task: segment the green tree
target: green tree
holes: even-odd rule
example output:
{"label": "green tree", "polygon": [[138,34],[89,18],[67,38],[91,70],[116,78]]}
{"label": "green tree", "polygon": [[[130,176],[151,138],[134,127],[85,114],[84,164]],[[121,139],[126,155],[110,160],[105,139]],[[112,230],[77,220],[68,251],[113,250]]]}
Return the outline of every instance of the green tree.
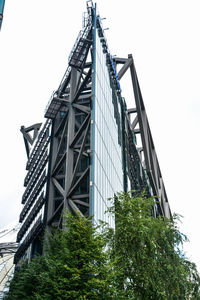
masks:
{"label": "green tree", "polygon": [[58,230],[49,236],[44,255],[33,259],[29,265],[25,264],[15,275],[11,285],[10,291],[6,298],[8,300],[61,300],[68,299],[85,300],[108,299],[123,300],[127,299],[138,300],[196,300],[200,299],[200,279],[195,264],[186,259],[182,250],[183,242],[187,240],[186,236],[179,232],[178,225],[179,218],[176,214],[170,219],[162,217],[154,218],[151,213],[153,208],[156,203],[154,199],[147,199],[144,195],[132,197],[131,193],[119,193],[114,200],[114,204],[108,212],[115,215],[115,229],[109,227],[103,223],[98,227],[89,220],[79,215],[75,217],[69,212],[66,217],[66,231]]}
{"label": "green tree", "polygon": [[177,224],[179,218],[176,214],[170,219],[162,217],[153,218],[151,215],[152,209],[155,204],[155,200],[151,199],[147,199],[143,196],[132,197],[130,193],[119,193],[115,199],[115,203],[109,211],[115,215],[116,225],[116,230],[110,230],[110,238],[111,258],[113,262],[115,270],[115,282],[118,293],[118,299],[148,299],[171,299],[175,300],[178,299],[182,300],[187,299],[200,299],[200,279],[195,265],[186,259],[182,251],[183,242],[187,240],[186,236],[180,233]]}
{"label": "green tree", "polygon": [[46,246],[46,252],[45,256],[34,258],[29,265],[24,265],[20,271],[15,276],[11,284],[10,291],[6,299],[9,300],[47,300],[54,299],[58,300],[67,299],[113,299],[114,292],[112,286],[112,271],[108,262],[108,255],[105,249],[106,243],[103,234],[99,233],[98,228],[94,226],[92,222],[83,217],[79,216],[74,217],[72,214],[68,213],[66,219],[67,231],[57,230],[53,235],[49,236],[48,246]]}

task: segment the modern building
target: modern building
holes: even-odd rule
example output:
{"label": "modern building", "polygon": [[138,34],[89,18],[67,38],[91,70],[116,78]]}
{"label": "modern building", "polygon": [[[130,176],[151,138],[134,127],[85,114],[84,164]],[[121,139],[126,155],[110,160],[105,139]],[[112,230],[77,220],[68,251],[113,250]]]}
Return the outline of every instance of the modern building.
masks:
{"label": "modern building", "polygon": [[5,2],[5,0],[0,0],[0,31],[1,29],[3,18],[3,14]]}
{"label": "modern building", "polygon": [[[150,195],[157,197],[159,201],[154,210],[154,215],[163,215],[168,217],[171,215],[167,197],[141,93],[132,55],[125,58],[113,57],[109,50],[100,16],[95,5],[91,1],[87,1],[87,12],[84,18],[83,27],[79,34],[70,54],[68,67],[58,88],[52,95],[45,112],[46,123],[38,123],[29,127],[21,127],[27,153],[26,176],[24,182],[25,189],[22,199],[23,208],[20,215],[20,221],[22,225],[17,237],[19,247],[15,257],[15,263],[19,262],[21,258],[29,258],[37,252],[42,252],[41,237],[45,228],[62,227],[64,209],[87,216],[92,215],[95,223],[100,219],[106,221],[114,228],[115,219],[105,212],[112,202],[110,199],[118,192],[132,190],[136,192],[145,190]],[[119,82],[129,70],[131,79],[133,92],[132,100],[133,108],[127,109],[126,100],[123,96],[123,88]]]}
{"label": "modern building", "polygon": [[16,242],[16,237],[21,224],[13,223],[0,229],[0,299],[3,299],[5,295],[9,288],[10,282],[13,276],[14,272],[14,266],[15,268],[13,261],[15,252],[17,251],[18,246]]}

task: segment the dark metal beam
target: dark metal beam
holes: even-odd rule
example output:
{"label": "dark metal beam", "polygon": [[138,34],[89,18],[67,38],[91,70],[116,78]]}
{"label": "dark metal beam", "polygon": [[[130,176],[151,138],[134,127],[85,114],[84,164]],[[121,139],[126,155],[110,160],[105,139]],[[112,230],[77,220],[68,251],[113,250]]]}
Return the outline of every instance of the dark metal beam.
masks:
{"label": "dark metal beam", "polygon": [[118,73],[118,79],[120,80],[129,68],[132,63],[133,65],[133,59],[131,58],[129,58],[124,64],[123,66]]}
{"label": "dark metal beam", "polygon": [[47,225],[51,225],[56,216],[62,211],[64,204],[64,199],[61,204],[59,206],[47,221]]}
{"label": "dark metal beam", "polygon": [[136,116],[134,120],[131,124],[131,127],[133,131],[138,123],[138,116]]}
{"label": "dark metal beam", "polygon": [[88,122],[84,135],[82,143],[78,156],[76,160],[76,162],[73,172],[71,180],[71,186],[75,180],[76,175],[77,171],[80,161],[83,151],[84,147],[85,147],[85,143],[88,136],[88,132],[90,127],[90,120],[89,118]]}
{"label": "dark metal beam", "polygon": [[65,152],[60,159],[56,164],[56,166],[55,164],[52,172],[52,176],[54,176],[56,174],[63,164],[66,158],[66,152]]}
{"label": "dark metal beam", "polygon": [[74,186],[73,185],[69,192],[67,196],[68,197],[70,197],[74,192],[81,182],[86,176],[87,175],[88,175],[90,168],[89,166],[83,173],[81,176],[77,181]]}
{"label": "dark metal beam", "polygon": [[125,64],[126,63],[128,59],[126,58],[113,57],[113,61],[117,64]]}
{"label": "dark metal beam", "polygon": [[[135,100],[137,112],[137,116],[139,124],[139,130],[134,129],[134,132],[138,131],[141,136],[142,144],[144,155],[146,169],[151,185],[154,195],[158,197],[160,202],[160,208],[163,215],[170,217],[171,215],[170,209],[166,203],[168,202],[164,187],[159,165],[151,132],[143,100],[138,80],[134,64],[131,64],[130,69],[131,75]],[[137,123],[135,119],[134,125]],[[165,211],[163,210],[165,206]]]}
{"label": "dark metal beam", "polygon": [[83,214],[82,213],[76,205],[71,199],[68,200],[70,207],[71,207],[73,211],[77,213],[83,217]]}
{"label": "dark metal beam", "polygon": [[64,196],[65,192],[61,185],[59,183],[55,178],[52,178],[53,183],[62,196]]}
{"label": "dark metal beam", "polygon": [[[25,128],[26,127],[22,126],[21,127],[20,131],[22,132],[24,140],[26,152],[27,154],[27,156],[29,159],[30,147],[33,143],[37,137],[38,133],[42,123],[38,123],[36,124],[35,124]],[[30,136],[30,132],[33,131],[33,137]]]}
{"label": "dark metal beam", "polygon": [[88,114],[86,118],[82,124],[81,125],[74,138],[70,146],[71,147],[73,147],[78,141],[82,135],[82,134],[84,131],[87,125],[90,118],[90,114]]}
{"label": "dark metal beam", "polygon": [[86,106],[78,104],[75,104],[74,102],[73,107],[78,109],[83,112],[88,114],[89,112],[90,114],[90,108]]}
{"label": "dark metal beam", "polygon": [[133,113],[137,113],[137,109],[135,108],[130,108],[132,109],[127,109],[127,113],[129,114]]}
{"label": "dark metal beam", "polygon": [[81,84],[79,88],[76,93],[72,102],[76,102],[78,99],[80,95],[84,89],[86,85],[91,77],[91,74],[92,68],[90,68],[85,78]]}
{"label": "dark metal beam", "polygon": [[73,202],[79,204],[83,206],[89,207],[89,203],[79,200],[73,200]]}

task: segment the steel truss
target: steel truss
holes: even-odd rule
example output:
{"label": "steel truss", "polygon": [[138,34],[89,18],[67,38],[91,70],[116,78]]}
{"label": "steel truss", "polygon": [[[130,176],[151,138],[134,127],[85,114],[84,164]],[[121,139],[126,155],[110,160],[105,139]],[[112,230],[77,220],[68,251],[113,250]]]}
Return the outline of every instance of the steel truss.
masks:
{"label": "steel truss", "polygon": [[[147,175],[147,183],[149,180],[150,186],[151,194],[157,198],[159,202],[158,209],[158,214],[170,217],[171,213],[165,188],[154,144],[148,120],[142,96],[132,55],[130,54],[127,59],[121,58],[114,58],[116,66],[122,65],[121,69],[119,70],[118,75],[119,81],[129,69],[130,72],[135,101],[135,107],[127,111],[128,118],[129,122],[128,137],[128,149],[129,172],[134,174],[129,178],[132,179],[133,189],[139,187],[139,189],[145,187],[145,182],[143,179],[141,182],[141,178],[145,178],[145,172]],[[135,144],[132,143],[131,130],[135,136],[135,134],[139,134],[141,138],[142,147],[135,152]],[[138,154],[142,162],[143,170],[138,167],[137,168]],[[133,115],[134,117],[133,121],[131,121],[130,115]],[[139,176],[142,170],[143,175]],[[130,162],[132,161],[131,157],[133,157],[133,163]],[[141,154],[143,151],[143,160]],[[137,183],[133,182],[137,180]]]}
{"label": "steel truss", "polygon": [[[51,128],[51,136],[47,135],[46,139],[50,144],[50,154],[45,153],[44,140],[45,135],[40,137],[41,133],[37,136],[41,124],[36,124],[27,128],[20,128],[23,134],[28,160],[27,167],[29,171],[25,179],[25,184],[28,188],[37,172],[31,169],[40,151],[40,143],[44,149],[40,157],[38,168],[41,173],[48,161],[48,174],[43,176],[46,183],[46,195],[41,194],[36,203],[34,193],[30,188],[22,197],[25,204],[19,219],[23,220],[31,206],[32,211],[18,234],[20,240],[42,205],[45,203],[44,220],[39,219],[24,242],[20,247],[16,256],[16,261],[21,257],[31,243],[43,230],[45,226],[50,229],[52,226],[63,227],[63,210],[71,210],[75,215],[77,212],[88,217],[90,210],[91,196],[89,192],[90,188],[90,171],[92,150],[90,141],[91,127],[94,122],[91,118],[92,104],[92,84],[93,62],[94,56],[92,27],[94,15],[94,9],[92,5],[88,10],[87,24],[76,41],[69,59],[69,65],[58,89],[53,93],[45,113],[48,128]],[[140,89],[132,55],[125,58],[112,57],[109,52],[99,16],[97,18],[97,27],[103,50],[107,57],[107,65],[113,87],[121,102],[121,120],[116,120],[122,133],[122,148],[124,179],[124,188],[126,192],[128,179],[130,179],[131,189],[140,192],[146,190],[151,195],[159,199],[155,215],[171,216],[169,205],[154,145],[142,96]],[[134,95],[135,108],[127,110],[125,102],[121,96],[120,80],[129,69],[130,73]],[[141,137],[141,148],[137,147],[135,141],[136,134]],[[36,138],[40,140],[30,154],[30,147]],[[29,132],[35,130],[32,139]],[[39,182],[35,181],[37,192]],[[44,179],[41,174],[40,181]],[[42,193],[43,183],[40,189]]]}
{"label": "steel truss", "polygon": [[61,218],[63,209],[70,209],[81,214],[89,215],[89,182],[90,160],[90,137],[91,115],[91,74],[92,68],[91,63],[85,63],[82,69],[71,68],[69,75],[70,79],[63,90],[59,93],[59,97],[53,98],[61,102],[59,110],[52,124],[51,149],[50,160],[49,185],[47,219],[47,224],[61,225]]}
{"label": "steel truss", "polygon": [[[22,132],[24,140],[26,152],[27,154],[27,158],[29,158],[30,151],[30,147],[32,146],[34,142],[37,137],[38,133],[42,123],[39,123],[35,124],[25,128],[24,126],[21,126],[21,130],[20,131]],[[33,130],[33,136],[31,137],[30,133],[32,132]]]}
{"label": "steel truss", "polygon": [[[55,96],[53,101],[60,101],[59,108],[59,112],[53,122],[51,164],[47,224],[61,225],[61,217],[63,209],[69,209],[84,215],[88,215],[90,202],[89,187],[90,157],[91,152],[90,147],[91,97],[91,63],[85,63],[82,69],[77,69],[72,67],[68,75],[70,79],[64,90],[59,94],[59,98]],[[165,189],[157,157],[144,105],[132,56],[130,54],[127,59],[115,58],[113,60],[117,69],[121,66],[117,76],[119,81],[129,69],[131,75],[136,107],[127,111],[125,117],[126,125],[123,130],[124,140],[124,147],[126,147],[126,156],[123,162],[127,164],[128,173],[131,183],[131,188],[136,191],[142,191],[147,189],[149,194],[158,198],[159,202],[156,213],[170,218],[171,214]],[[142,148],[137,149],[134,140],[135,133],[141,135]],[[84,168],[80,166],[83,161],[87,161]],[[134,114],[134,120],[131,122],[130,114]],[[86,191],[81,193],[81,186]]]}

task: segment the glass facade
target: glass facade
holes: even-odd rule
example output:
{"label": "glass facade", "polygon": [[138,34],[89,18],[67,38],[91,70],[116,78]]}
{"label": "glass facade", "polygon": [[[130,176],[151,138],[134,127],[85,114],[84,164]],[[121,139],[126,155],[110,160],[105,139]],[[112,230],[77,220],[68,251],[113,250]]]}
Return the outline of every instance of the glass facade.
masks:
{"label": "glass facade", "polygon": [[116,95],[114,104],[113,93],[115,93],[112,87],[111,80],[106,60],[107,54],[103,52],[101,39],[98,35],[98,29],[95,28],[95,40],[94,47],[97,49],[94,51],[93,68],[93,90],[92,92],[93,96],[92,103],[93,101],[92,114],[92,147],[93,153],[91,171],[91,213],[94,217],[94,221],[98,222],[99,219],[108,222],[114,228],[114,219],[105,212],[111,204],[111,201],[107,198],[113,198],[114,194],[123,190],[123,179],[122,156],[122,151],[120,143],[120,109],[117,107],[118,114],[118,120],[116,117],[116,106],[119,106],[117,99]]}
{"label": "glass facade", "polygon": [[3,14],[3,11],[5,3],[5,0],[0,0],[0,14],[4,15]]}
{"label": "glass facade", "polygon": [[5,0],[0,0],[0,30],[1,28],[3,17],[3,12],[4,8]]}

